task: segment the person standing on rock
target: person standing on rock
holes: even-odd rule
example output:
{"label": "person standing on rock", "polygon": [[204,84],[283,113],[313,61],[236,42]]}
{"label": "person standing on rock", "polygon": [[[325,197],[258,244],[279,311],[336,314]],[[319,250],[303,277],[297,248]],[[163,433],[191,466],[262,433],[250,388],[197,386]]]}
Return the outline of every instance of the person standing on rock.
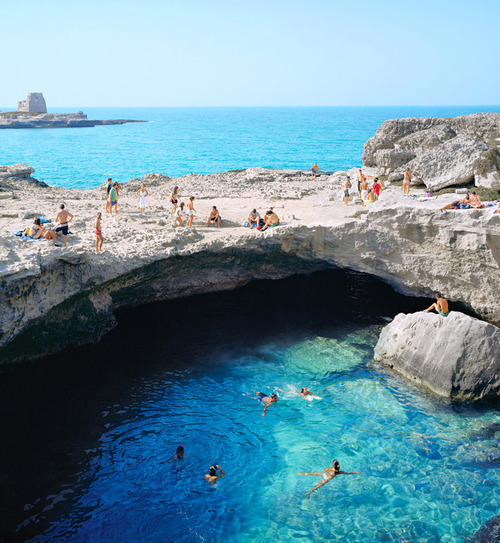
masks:
{"label": "person standing on rock", "polygon": [[99,212],[96,219],[94,223],[94,226],[96,238],[96,253],[102,252],[102,246],[103,242],[102,229],[101,224],[102,214]]}
{"label": "person standing on rock", "polygon": [[60,224],[55,229],[56,235],[59,231],[63,235],[64,239],[64,246],[67,247],[67,237],[69,229],[69,223],[74,217],[72,214],[65,210],[64,204],[61,204],[59,213],[57,214],[55,222]]}
{"label": "person standing on rock", "polygon": [[348,175],[344,184],[344,203],[347,207],[348,206],[349,194],[349,190],[352,186],[352,185],[350,181],[350,177]]}
{"label": "person standing on rock", "polygon": [[118,184],[115,182],[112,187],[110,191],[110,213],[112,216],[113,208],[115,209],[115,215],[117,214],[118,194]]}
{"label": "person standing on rock", "polygon": [[196,210],[194,208],[193,202],[195,198],[194,196],[191,196],[187,205],[188,211],[187,209],[188,219],[186,225],[191,227],[193,224],[194,214]]}
{"label": "person standing on rock", "polygon": [[438,292],[436,295],[436,302],[431,305],[425,312],[429,312],[435,309],[441,316],[445,317],[449,315],[449,309],[447,300],[441,297],[441,296]]}
{"label": "person standing on rock", "polygon": [[184,208],[184,204],[185,203],[181,202],[179,208],[176,209],[175,213],[175,217],[178,222],[178,226],[181,227],[182,225],[182,213]]}
{"label": "person standing on rock", "polygon": [[110,192],[112,188],[112,178],[108,178],[107,182],[106,191],[106,212],[111,212],[110,199]]}
{"label": "person standing on rock", "polygon": [[138,192],[137,190],[137,195],[139,198],[140,215],[145,215],[146,199],[146,197],[150,195],[149,194],[145,186],[143,183],[141,188]]}
{"label": "person standing on rock", "polygon": [[361,169],[359,169],[357,177],[358,190],[358,194],[361,199],[362,197],[361,193],[362,189],[361,185],[366,181],[366,177],[363,173]]}
{"label": "person standing on rock", "polygon": [[372,185],[372,189],[377,198],[378,199],[380,195],[382,187],[380,183],[378,178],[376,177]]}
{"label": "person standing on rock", "polygon": [[369,189],[368,187],[368,183],[366,179],[366,176],[363,175],[363,180],[360,185],[360,197],[362,201],[362,206],[365,206],[366,201],[368,194]]}
{"label": "person standing on rock", "polygon": [[178,193],[178,187],[176,186],[173,191],[170,198],[170,202],[174,205],[172,213],[173,212],[175,216],[177,211],[177,206],[179,202],[180,197]]}
{"label": "person standing on rock", "polygon": [[311,168],[312,178],[315,180],[319,172],[319,168],[317,164],[318,163],[314,163],[313,167]]}
{"label": "person standing on rock", "polygon": [[409,196],[410,187],[412,178],[413,177],[410,171],[410,167],[407,167],[406,170],[403,175],[403,195],[405,196]]}

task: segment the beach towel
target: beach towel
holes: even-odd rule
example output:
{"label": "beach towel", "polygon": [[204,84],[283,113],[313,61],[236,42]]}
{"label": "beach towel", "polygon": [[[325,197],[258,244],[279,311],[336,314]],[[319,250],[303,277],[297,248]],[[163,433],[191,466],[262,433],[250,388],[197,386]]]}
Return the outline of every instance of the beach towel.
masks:
{"label": "beach towel", "polygon": [[22,241],[38,241],[46,239],[42,237],[40,238],[34,239],[29,236],[26,236],[24,232],[25,231],[17,231],[19,232],[12,233],[12,235],[17,237]]}

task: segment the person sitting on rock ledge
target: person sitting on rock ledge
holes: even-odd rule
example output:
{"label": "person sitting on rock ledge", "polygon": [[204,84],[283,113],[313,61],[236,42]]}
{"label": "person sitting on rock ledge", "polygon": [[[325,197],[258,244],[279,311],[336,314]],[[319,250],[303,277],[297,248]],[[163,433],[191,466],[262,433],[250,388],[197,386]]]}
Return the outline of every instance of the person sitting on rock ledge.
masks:
{"label": "person sitting on rock ledge", "polygon": [[217,206],[213,206],[212,210],[208,219],[208,222],[207,227],[210,227],[210,223],[212,222],[217,223],[219,228],[221,228],[221,219],[220,214],[216,207]]}
{"label": "person sitting on rock ledge", "polygon": [[261,230],[262,231],[267,230],[265,229],[270,228],[275,227],[279,225],[279,218],[272,208],[266,213],[266,214],[264,218],[265,223]]}
{"label": "person sitting on rock ledge", "polygon": [[470,194],[470,204],[472,208],[480,209],[484,207],[482,203],[481,204],[481,199],[479,195],[474,191],[473,190]]}
{"label": "person sitting on rock ledge", "polygon": [[312,178],[315,180],[319,172],[319,168],[317,164],[318,163],[314,163],[313,167],[311,168]]}
{"label": "person sitting on rock ledge", "polygon": [[441,297],[441,296],[438,292],[436,295],[436,302],[431,305],[427,310],[426,308],[426,312],[429,312],[435,309],[441,316],[445,317],[449,315],[449,309],[447,300]]}
{"label": "person sitting on rock ledge", "polygon": [[30,233],[29,237],[34,240],[39,239],[44,239],[51,240],[55,243],[57,238],[54,230],[47,230],[41,225],[41,221],[38,217],[34,219],[34,222],[30,229]]}
{"label": "person sitting on rock ledge", "polygon": [[248,219],[248,224],[244,224],[249,227],[252,228],[256,228],[260,225],[259,224],[260,215],[255,208],[250,213]]}

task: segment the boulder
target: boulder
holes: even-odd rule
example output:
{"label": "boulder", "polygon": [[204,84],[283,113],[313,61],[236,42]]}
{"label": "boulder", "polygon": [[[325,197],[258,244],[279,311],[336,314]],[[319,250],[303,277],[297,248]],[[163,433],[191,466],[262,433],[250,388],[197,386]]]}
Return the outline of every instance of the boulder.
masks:
{"label": "boulder", "polygon": [[25,164],[13,164],[15,165],[4,166],[0,166],[0,178],[19,177],[26,178],[31,176],[31,174],[35,172],[35,169]]}
{"label": "boulder", "polygon": [[430,190],[438,190],[453,185],[462,185],[471,182],[474,176],[476,162],[484,151],[488,150],[488,146],[484,142],[479,142],[470,136],[460,135],[448,141],[426,153],[422,153],[409,164],[413,177],[413,184],[425,184]]}
{"label": "boulder", "polygon": [[475,164],[474,172],[475,186],[496,190],[500,190],[500,153],[498,149],[494,148],[490,148],[489,150],[481,154]]}
{"label": "boulder", "polygon": [[402,138],[398,141],[398,145],[400,148],[415,152],[420,151],[428,151],[457,136],[456,132],[451,128],[449,124],[445,123],[443,124],[434,126],[428,129],[416,132]]}
{"label": "boulder", "polygon": [[362,158],[363,164],[366,166],[374,166],[378,165],[375,155],[376,151],[394,149],[395,145],[386,138],[374,136],[376,137],[371,138],[365,143]]}
{"label": "boulder", "polygon": [[500,329],[493,325],[458,312],[452,311],[446,318],[434,313],[398,314],[392,322],[383,328],[375,348],[374,359],[389,365],[405,376],[425,386],[440,396],[456,400],[475,400],[500,396]]}
{"label": "boulder", "polygon": [[387,175],[397,168],[408,163],[416,157],[415,152],[398,149],[382,149],[375,152],[375,160],[378,167],[378,175]]}
{"label": "boulder", "polygon": [[494,517],[489,520],[476,532],[472,538],[466,540],[466,543],[492,543],[500,541],[500,514],[499,516]]}

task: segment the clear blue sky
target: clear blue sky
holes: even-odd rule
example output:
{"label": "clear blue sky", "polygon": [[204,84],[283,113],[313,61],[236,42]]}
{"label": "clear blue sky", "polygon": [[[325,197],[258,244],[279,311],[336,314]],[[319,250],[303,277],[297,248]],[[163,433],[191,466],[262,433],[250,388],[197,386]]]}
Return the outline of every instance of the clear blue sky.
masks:
{"label": "clear blue sky", "polygon": [[2,73],[0,88],[0,106],[14,106],[30,92],[43,91],[49,106],[215,106],[308,105],[481,105],[499,103],[500,75],[496,61],[499,45],[500,0],[417,0],[307,0],[171,0],[14,0],[1,2],[0,62]]}

